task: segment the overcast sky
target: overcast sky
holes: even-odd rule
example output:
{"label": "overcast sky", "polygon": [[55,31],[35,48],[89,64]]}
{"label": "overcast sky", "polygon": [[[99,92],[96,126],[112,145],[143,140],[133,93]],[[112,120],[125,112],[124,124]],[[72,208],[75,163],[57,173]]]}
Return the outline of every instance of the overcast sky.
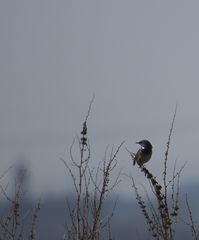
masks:
{"label": "overcast sky", "polygon": [[[95,98],[88,124],[89,134],[92,149],[92,160],[97,162],[103,159],[105,149],[108,144],[116,146],[126,139],[125,147],[137,151],[136,141],[147,137],[154,146],[153,157],[148,166],[157,176],[161,177],[165,148],[169,130],[176,102],[178,102],[178,109],[172,141],[170,160],[172,166],[177,157],[180,167],[185,161],[189,161],[182,176],[183,181],[198,181],[198,163],[199,111],[198,107],[199,95],[199,28],[198,1],[192,1],[122,0],[79,1],[69,0],[42,0],[26,1],[0,1],[0,97],[0,168],[2,173],[13,162],[23,154],[26,158],[31,171],[32,187],[33,192],[61,192],[66,186],[67,177],[63,165],[60,161],[60,157],[67,159],[69,147],[75,135],[79,133],[91,99],[94,93]],[[141,181],[140,174],[135,167],[133,170],[127,152],[123,148],[118,156],[119,165],[125,173],[134,175]],[[128,188],[122,188],[121,192],[129,192]]]}

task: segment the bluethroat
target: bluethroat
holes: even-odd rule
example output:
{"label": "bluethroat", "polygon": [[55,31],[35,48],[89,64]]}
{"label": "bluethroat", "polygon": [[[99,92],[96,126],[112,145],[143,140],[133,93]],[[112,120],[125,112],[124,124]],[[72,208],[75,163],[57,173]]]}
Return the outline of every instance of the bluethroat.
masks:
{"label": "bluethroat", "polygon": [[136,155],[134,152],[132,155],[133,160],[133,164],[134,166],[136,162],[140,167],[144,164],[149,161],[152,155],[152,144],[147,140],[142,140],[138,142],[135,142],[141,146],[141,148],[137,151]]}

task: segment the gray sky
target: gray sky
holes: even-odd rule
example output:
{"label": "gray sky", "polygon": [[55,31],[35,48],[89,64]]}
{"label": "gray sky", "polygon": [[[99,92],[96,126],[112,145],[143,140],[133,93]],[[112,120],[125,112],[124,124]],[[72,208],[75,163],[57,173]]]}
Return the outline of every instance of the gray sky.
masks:
{"label": "gray sky", "polygon": [[[185,161],[189,161],[183,173],[183,181],[198,181],[198,163],[199,111],[197,106],[199,98],[198,90],[199,86],[199,32],[198,27],[199,17],[198,13],[199,1],[157,1],[153,0],[135,1],[102,0],[102,1],[45,0],[23,1],[0,1],[0,111],[1,115],[0,128],[0,159],[1,173],[21,154],[25,154],[31,170],[33,192],[60,192],[65,188],[67,178],[59,157],[67,158],[69,147],[76,133],[80,131],[90,101],[94,93],[95,99],[89,121],[89,131],[93,160],[97,162],[103,158],[105,148],[109,144],[117,146],[122,140],[126,140],[125,146],[131,149],[138,150],[135,141],[144,138],[150,139],[154,146],[153,158],[148,165],[158,177],[161,177],[164,154],[168,133],[176,102],[178,102],[178,110],[171,150],[170,160],[172,165],[177,157],[180,167]],[[139,179],[137,169],[132,169],[127,153],[123,148],[118,157],[119,164],[126,173],[134,175]],[[129,189],[124,188],[119,190],[128,193]]]}

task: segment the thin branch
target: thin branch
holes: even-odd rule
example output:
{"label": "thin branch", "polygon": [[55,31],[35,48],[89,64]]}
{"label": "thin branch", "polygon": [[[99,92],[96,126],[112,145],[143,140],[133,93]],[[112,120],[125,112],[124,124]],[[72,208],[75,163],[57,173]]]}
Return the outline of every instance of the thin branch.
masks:
{"label": "thin branch", "polygon": [[62,161],[66,168],[69,172],[73,182],[73,184],[75,188],[76,193],[79,194],[78,188],[77,185],[75,176],[72,171],[70,167],[68,165],[66,161],[62,158],[59,159]]}
{"label": "thin branch", "polygon": [[95,98],[95,96],[94,94],[90,102],[87,114],[85,120],[86,123],[87,121],[91,111],[91,108]]}
{"label": "thin branch", "polygon": [[165,196],[167,193],[167,186],[166,182],[167,170],[167,164],[169,151],[171,139],[172,134],[174,126],[175,119],[176,117],[177,109],[177,105],[176,103],[174,114],[171,125],[169,133],[169,137],[168,138],[166,150],[165,155],[164,166],[163,177],[165,192]]}
{"label": "thin branch", "polygon": [[186,196],[186,203],[189,215],[190,221],[191,222],[186,224],[191,228],[192,234],[192,238],[195,240],[199,239],[198,238],[198,234],[196,230],[195,224],[193,218],[190,206],[188,200],[187,193]]}
{"label": "thin branch", "polygon": [[13,165],[12,165],[0,175],[0,181],[13,167]]}

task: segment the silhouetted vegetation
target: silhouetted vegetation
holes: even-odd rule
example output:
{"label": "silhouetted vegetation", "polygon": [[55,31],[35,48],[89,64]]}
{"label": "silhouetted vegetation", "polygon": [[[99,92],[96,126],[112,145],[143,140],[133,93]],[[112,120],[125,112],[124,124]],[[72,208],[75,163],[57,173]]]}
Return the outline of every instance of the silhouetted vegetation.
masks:
{"label": "silhouetted vegetation", "polygon": [[[0,240],[20,240],[27,239],[32,240],[37,239],[37,235],[36,226],[37,222],[38,214],[40,210],[40,201],[38,201],[37,205],[31,209],[26,209],[25,200],[26,190],[24,189],[24,185],[26,180],[27,170],[22,167],[17,169],[15,178],[14,187],[14,192],[9,194],[6,192],[7,188],[0,185],[1,191],[1,195],[7,200],[7,204],[5,208],[2,212],[2,215],[0,219]],[[1,180],[7,172],[7,171],[1,175]]]}
{"label": "silhouetted vegetation", "polygon": [[[118,153],[123,145],[124,141],[116,148],[106,147],[104,160],[100,162],[96,168],[91,165],[91,149],[88,134],[88,119],[90,115],[93,99],[89,107],[80,135],[76,136],[70,147],[70,159],[61,159],[66,169],[66,173],[72,178],[74,198],[67,199],[67,212],[65,230],[60,238],[67,240],[82,240],[117,239],[117,236],[113,237],[111,225],[116,205],[113,201],[111,210],[107,214],[107,208],[104,212],[105,203],[109,198],[114,188],[118,185],[121,175],[117,168],[117,161]],[[180,188],[179,186],[181,173],[185,166],[185,163],[178,171],[175,163],[172,170],[172,177],[168,180],[168,166],[169,152],[176,114],[176,108],[169,132],[168,142],[167,140],[163,168],[162,179],[157,179],[154,173],[148,170],[146,166],[137,166],[143,176],[149,183],[151,193],[146,192],[145,198],[140,195],[140,190],[133,177],[130,177],[129,186],[129,190],[132,183],[136,199],[148,226],[148,231],[152,238],[160,240],[172,240],[176,239],[176,227],[179,220],[189,227],[191,239],[199,239],[199,231],[198,227],[193,219],[192,211],[186,195],[185,202],[188,214],[186,220],[180,219],[179,214],[181,207],[179,204],[179,196]],[[37,227],[39,223],[38,219],[41,206],[41,201],[39,200],[35,207],[27,209],[24,204],[26,193],[24,186],[27,172],[26,169],[20,168],[15,178],[14,187],[14,191],[8,194],[8,186],[0,185],[1,191],[1,197],[5,199],[7,203],[5,209],[1,210],[0,223],[0,240],[8,240],[39,239],[37,231]],[[2,182],[9,169],[0,176]],[[113,177],[114,171],[117,171],[117,177]],[[131,237],[136,240],[136,235]],[[152,194],[153,199],[149,198]]]}
{"label": "silhouetted vegetation", "polygon": [[[143,199],[139,193],[138,188],[135,183],[135,180],[132,178],[133,187],[135,191],[137,201],[140,207],[148,225],[148,229],[154,239],[161,240],[175,240],[175,235],[177,223],[179,219],[178,217],[178,213],[180,209],[179,202],[179,187],[180,175],[186,164],[186,162],[177,172],[176,167],[176,162],[175,162],[173,171],[172,178],[168,180],[167,178],[168,174],[168,165],[167,167],[170,145],[171,145],[171,141],[177,109],[176,105],[175,111],[169,132],[168,140],[166,146],[165,156],[162,177],[163,175],[162,183],[157,179],[153,173],[152,173],[144,166],[138,167],[141,171],[148,180],[150,185],[151,192],[155,198],[156,202],[150,200],[148,193],[146,191],[147,198],[146,203]],[[190,219],[190,223],[187,223],[191,230],[192,234],[192,239],[198,239],[198,235],[199,233],[196,229],[195,224],[193,220],[191,210],[189,206],[187,198],[186,199],[186,203],[189,213]]]}

